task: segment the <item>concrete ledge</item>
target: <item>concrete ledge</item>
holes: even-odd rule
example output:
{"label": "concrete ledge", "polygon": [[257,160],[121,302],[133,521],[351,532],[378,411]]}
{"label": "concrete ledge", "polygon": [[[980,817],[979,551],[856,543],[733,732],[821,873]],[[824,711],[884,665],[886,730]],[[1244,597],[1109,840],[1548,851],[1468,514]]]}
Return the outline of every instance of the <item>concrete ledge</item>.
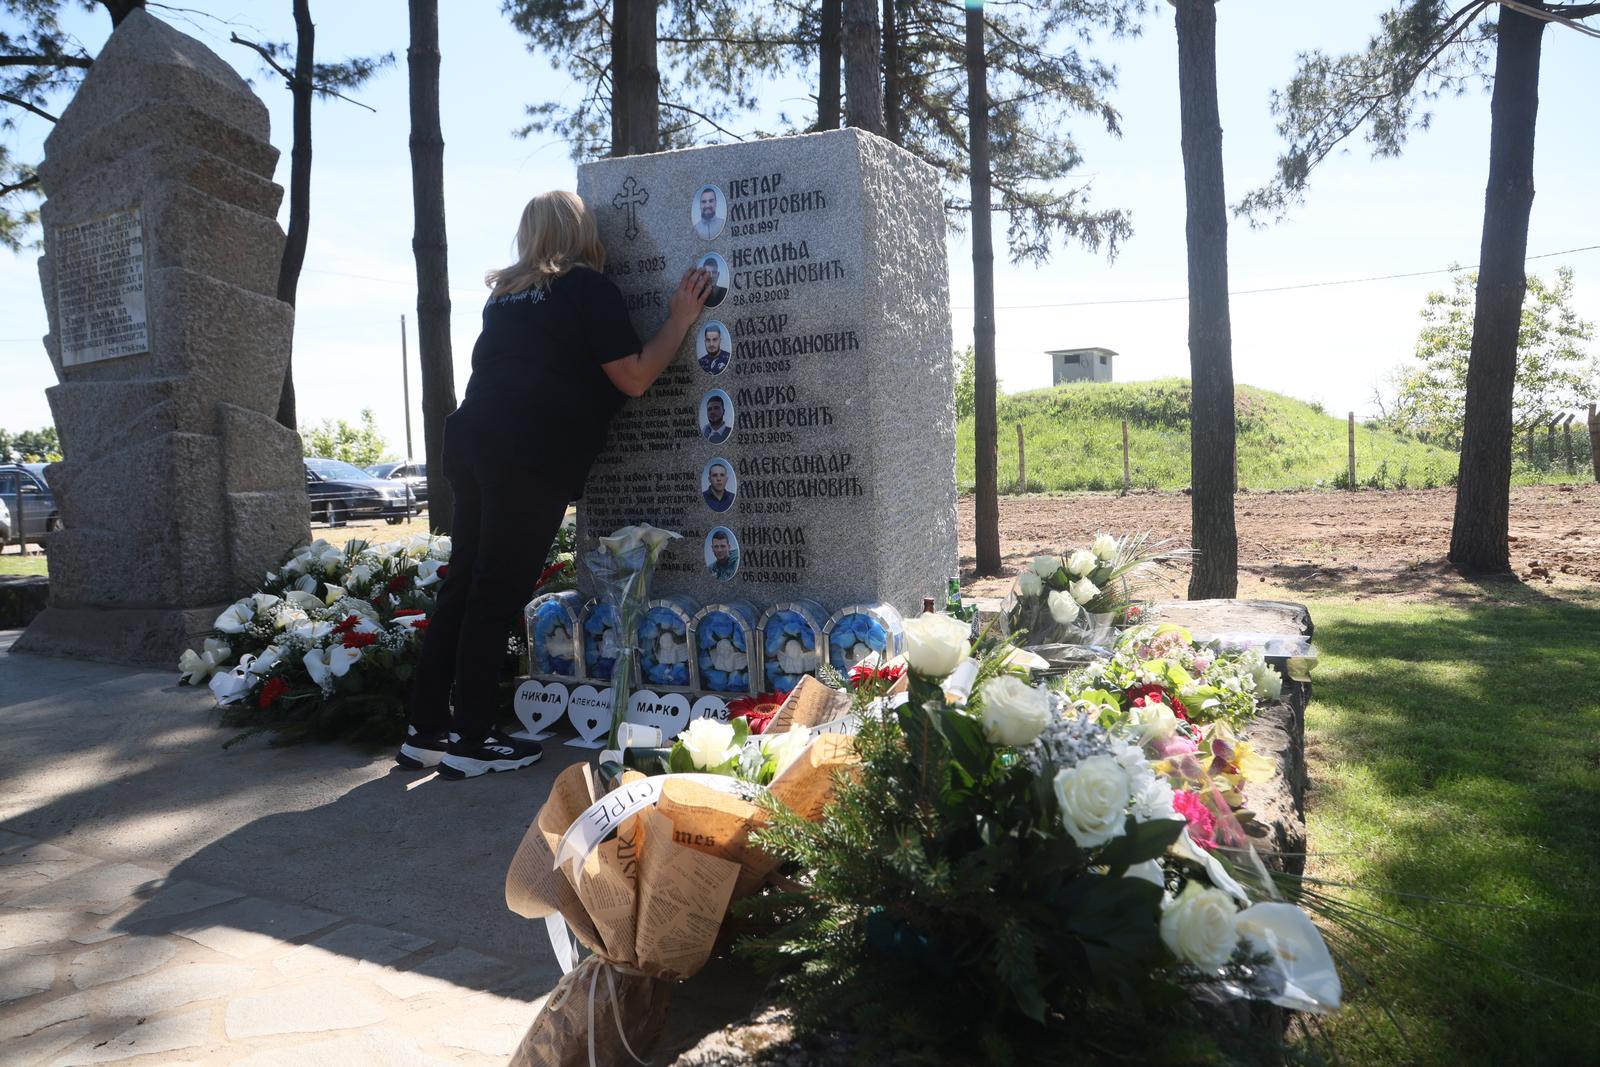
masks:
{"label": "concrete ledge", "polygon": [[48,601],[49,579],[44,576],[0,576],[0,629],[14,629],[26,626],[45,609]]}
{"label": "concrete ledge", "polygon": [[175,672],[177,662],[184,649],[198,646],[225,604],[189,609],[132,609],[48,607],[37,616],[12,646],[13,652],[162,669]]}

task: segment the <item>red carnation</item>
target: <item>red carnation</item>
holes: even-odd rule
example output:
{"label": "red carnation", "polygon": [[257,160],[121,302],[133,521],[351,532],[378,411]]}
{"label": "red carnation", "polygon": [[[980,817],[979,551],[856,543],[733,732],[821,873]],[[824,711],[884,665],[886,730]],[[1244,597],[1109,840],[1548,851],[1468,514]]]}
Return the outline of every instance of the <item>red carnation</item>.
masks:
{"label": "red carnation", "polygon": [[1174,810],[1187,820],[1189,836],[1194,843],[1209,850],[1216,848],[1215,833],[1216,817],[1197,794],[1184,790],[1175,790],[1173,796]]}
{"label": "red carnation", "polygon": [[399,593],[407,589],[411,582],[411,576],[404,574],[398,574],[389,580],[386,587],[390,593]]}
{"label": "red carnation", "polygon": [[[535,591],[545,585],[551,580],[560,575],[567,567],[567,562],[557,562],[546,567],[541,573],[535,585]],[[441,568],[439,573],[443,576],[445,568]]]}
{"label": "red carnation", "polygon": [[394,617],[399,618],[414,616],[425,615],[426,613],[424,609],[414,608],[401,609],[394,612]]}
{"label": "red carnation", "polygon": [[887,688],[891,687],[903,677],[906,669],[904,663],[875,668],[864,664],[857,664],[850,669],[849,679],[853,687],[857,688],[874,681],[881,683]]}
{"label": "red carnation", "polygon": [[437,577],[442,581],[448,577],[449,568],[449,564],[443,564],[437,568],[436,573]]}
{"label": "red carnation", "polygon": [[342,641],[343,647],[357,649],[366,647],[376,642],[379,636],[375,633],[352,631],[345,634]]}
{"label": "red carnation", "polygon": [[428,621],[425,617],[412,624],[412,628],[417,631],[423,631],[427,629],[428,625]]}
{"label": "red carnation", "polygon": [[359,616],[352,614],[339,623],[334,627],[332,632],[336,635],[344,634],[351,631],[359,622]]}
{"label": "red carnation", "polygon": [[258,696],[258,706],[263,709],[268,708],[278,700],[288,689],[288,683],[281,677],[274,677],[267,680]]}

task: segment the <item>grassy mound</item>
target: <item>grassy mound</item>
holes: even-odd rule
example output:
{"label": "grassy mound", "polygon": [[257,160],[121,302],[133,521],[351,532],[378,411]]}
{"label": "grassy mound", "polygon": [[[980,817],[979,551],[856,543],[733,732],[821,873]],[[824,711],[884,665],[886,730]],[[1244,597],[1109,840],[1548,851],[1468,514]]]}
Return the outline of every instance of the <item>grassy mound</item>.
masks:
{"label": "grassy mound", "polygon": [[[1190,465],[1189,380],[1175,378],[1144,382],[1071,384],[1000,397],[998,405],[998,472],[1001,492],[1017,492],[1017,425],[1024,427],[1028,492],[1119,489],[1122,482],[1121,421],[1129,422],[1131,482],[1134,488],[1176,490],[1188,486]],[[1347,423],[1304,402],[1255,387],[1238,386],[1236,392],[1240,487],[1252,489],[1303,489],[1343,487],[1346,475]],[[1458,468],[1457,454],[1389,431],[1357,425],[1357,484],[1377,488],[1430,488],[1452,484]],[[974,480],[972,419],[966,418],[958,426],[957,476],[963,492],[972,490]],[[1566,475],[1527,468],[1519,458],[1515,479],[1518,484],[1563,480]]]}

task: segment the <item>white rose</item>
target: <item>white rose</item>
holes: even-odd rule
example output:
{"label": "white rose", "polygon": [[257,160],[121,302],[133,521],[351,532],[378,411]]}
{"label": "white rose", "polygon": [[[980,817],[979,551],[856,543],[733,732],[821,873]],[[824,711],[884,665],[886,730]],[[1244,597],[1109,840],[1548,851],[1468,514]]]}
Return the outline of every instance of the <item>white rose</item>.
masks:
{"label": "white rose", "polygon": [[1048,555],[1035,556],[1030,565],[1031,571],[1041,579],[1047,580],[1054,575],[1061,565],[1059,557]]}
{"label": "white rose", "polygon": [[1053,782],[1065,829],[1080,847],[1090,848],[1102,845],[1124,833],[1127,810],[1131,798],[1128,774],[1111,755],[1096,755],[1079,761],[1075,766],[1059,771]]}
{"label": "white rose", "polygon": [[1095,584],[1085,577],[1073,582],[1069,587],[1072,600],[1079,605],[1085,605],[1100,595],[1101,591]]}
{"label": "white rose", "polygon": [[1040,596],[1044,588],[1042,579],[1031,570],[1023,572],[1018,579],[1018,592],[1022,597],[1033,598]]}
{"label": "white rose", "polygon": [[1071,553],[1066,565],[1069,573],[1075,577],[1083,578],[1093,571],[1097,563],[1096,556],[1090,551],[1079,549]]}
{"label": "white rose", "polygon": [[774,777],[781,775],[809,746],[812,740],[810,730],[804,727],[795,727],[781,734],[773,735],[770,739],[764,734],[760,743],[761,751],[767,756],[776,756]]}
{"label": "white rose", "polygon": [[970,625],[943,614],[929,613],[906,620],[904,624],[905,652],[911,668],[924,676],[941,679],[948,675],[969,653]]}
{"label": "white rose", "polygon": [[1051,708],[1048,692],[1041,687],[1036,688],[1011,675],[1002,675],[988,681],[981,687],[982,717],[986,738],[990,743],[1015,747],[1028,744],[1037,738],[1049,720]]}
{"label": "white rose", "polygon": [[1179,721],[1173,710],[1166,704],[1156,701],[1149,701],[1145,705],[1132,708],[1130,712],[1130,723],[1139,733],[1142,744],[1167,740],[1177,731]]}
{"label": "white rose", "polygon": [[1202,887],[1198,881],[1190,881],[1177,899],[1165,905],[1160,923],[1161,938],[1175,956],[1204,970],[1217,970],[1230,959],[1238,943],[1237,910],[1230,896],[1221,890]]}
{"label": "white rose", "polygon": [[1173,790],[1167,779],[1153,775],[1146,781],[1135,784],[1130,811],[1138,822],[1145,822],[1163,819],[1183,818],[1175,812]]}
{"label": "white rose", "polygon": [[1118,543],[1117,539],[1108,534],[1102,533],[1096,537],[1091,547],[1093,554],[1101,561],[1110,562],[1116,555],[1118,548]]}
{"label": "white rose", "polygon": [[1049,594],[1047,603],[1052,619],[1060,625],[1070,625],[1077,617],[1080,611],[1078,604],[1067,592],[1059,590],[1052,590]]}
{"label": "white rose", "polygon": [[699,770],[711,770],[737,757],[739,751],[734,745],[734,726],[709,718],[702,718],[696,720],[678,736],[678,740],[689,756],[694,767]]}
{"label": "white rose", "polygon": [[275,619],[275,624],[278,630],[296,628],[301,624],[310,622],[309,617],[306,612],[295,606],[285,606],[277,612]]}

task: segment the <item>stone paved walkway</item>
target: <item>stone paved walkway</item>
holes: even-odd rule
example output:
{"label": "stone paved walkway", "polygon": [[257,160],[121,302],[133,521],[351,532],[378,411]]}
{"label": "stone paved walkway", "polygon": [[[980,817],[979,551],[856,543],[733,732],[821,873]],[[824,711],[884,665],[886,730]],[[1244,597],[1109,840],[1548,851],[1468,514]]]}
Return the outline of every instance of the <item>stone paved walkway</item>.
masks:
{"label": "stone paved walkway", "polygon": [[173,686],[173,677],[8,653],[12,633],[0,633],[0,736],[7,738],[0,770],[0,1065],[217,1064],[285,1067],[504,1063],[558,975],[541,926],[510,914],[503,905],[503,872],[551,778],[582,751],[555,745],[537,769],[457,783],[394,772],[387,753],[315,745],[275,748],[255,739],[225,750],[205,693]]}

